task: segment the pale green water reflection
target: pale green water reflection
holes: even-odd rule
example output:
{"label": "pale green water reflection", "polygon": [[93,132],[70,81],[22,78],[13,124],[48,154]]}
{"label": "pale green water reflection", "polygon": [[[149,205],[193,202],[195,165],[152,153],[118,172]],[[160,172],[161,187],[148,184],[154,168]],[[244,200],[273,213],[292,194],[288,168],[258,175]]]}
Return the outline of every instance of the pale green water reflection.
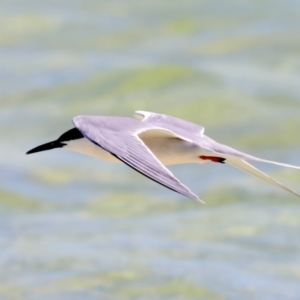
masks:
{"label": "pale green water reflection", "polygon": [[[300,165],[299,149],[300,105],[299,15],[300,5],[298,1],[195,1],[96,1],[88,0],[55,2],[54,1],[0,1],[0,136],[0,300],[19,299],[216,299],[300,299],[300,200],[225,165],[175,166],[170,169],[207,203],[201,205],[152,183],[124,166],[107,163],[73,153],[56,150],[25,157],[25,152],[32,147],[55,138],[72,126],[70,119],[77,114],[111,115],[116,114],[130,116],[135,109],[162,112],[188,119],[206,127],[208,135],[220,141],[258,156]],[[299,192],[300,172],[261,165],[263,169]]]}

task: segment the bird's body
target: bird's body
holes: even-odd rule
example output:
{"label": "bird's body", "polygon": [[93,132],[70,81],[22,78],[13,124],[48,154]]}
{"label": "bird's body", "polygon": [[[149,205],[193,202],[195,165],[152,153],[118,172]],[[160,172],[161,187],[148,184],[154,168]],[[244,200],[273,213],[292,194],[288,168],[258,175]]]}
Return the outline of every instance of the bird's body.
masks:
{"label": "bird's body", "polygon": [[244,160],[252,160],[300,169],[299,167],[266,160],[254,157],[224,145],[220,144],[204,135],[204,127],[170,116],[141,111],[136,111],[135,119],[122,117],[79,116],[72,119],[75,127],[64,134],[57,140],[32,149],[27,154],[55,148],[64,148],[113,162],[122,162],[151,179],[171,189],[188,197],[199,200],[200,199],[178,180],[174,176],[165,166],[174,164],[214,162],[219,163],[228,163],[290,192],[300,197],[299,195],[249,164]]}
{"label": "bird's body", "polygon": [[120,162],[117,158],[107,151],[97,146],[85,137],[83,137],[80,139],[67,141],[65,146],[63,147],[66,149],[70,150],[98,158],[104,160],[112,162]]}

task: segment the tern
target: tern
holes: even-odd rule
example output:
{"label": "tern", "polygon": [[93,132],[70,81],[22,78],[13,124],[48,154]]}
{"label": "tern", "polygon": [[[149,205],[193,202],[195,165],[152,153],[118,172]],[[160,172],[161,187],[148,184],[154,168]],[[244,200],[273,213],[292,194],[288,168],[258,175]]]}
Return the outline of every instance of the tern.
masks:
{"label": "tern", "polygon": [[77,116],[73,118],[74,128],[64,133],[56,140],[37,147],[27,152],[29,154],[56,148],[68,149],[112,162],[122,162],[148,178],[184,196],[203,202],[203,201],[173,175],[165,166],[174,164],[211,162],[223,164],[227,163],[235,167],[260,178],[299,197],[300,195],[251,165],[245,160],[249,160],[273,164],[285,167],[300,169],[300,167],[259,158],[249,155],[217,142],[204,135],[204,127],[195,124],[175,117],[146,111],[135,111],[134,118],[102,116]]}

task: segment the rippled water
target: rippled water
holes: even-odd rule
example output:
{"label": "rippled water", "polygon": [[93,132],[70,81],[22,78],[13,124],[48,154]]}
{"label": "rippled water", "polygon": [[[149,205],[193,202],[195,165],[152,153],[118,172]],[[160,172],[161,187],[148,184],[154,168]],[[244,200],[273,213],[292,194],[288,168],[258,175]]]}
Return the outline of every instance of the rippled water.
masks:
{"label": "rippled water", "polygon": [[[114,115],[130,116],[135,109],[166,113],[190,120],[206,127],[206,133],[219,141],[258,156],[299,165],[300,91],[300,20],[300,5],[298,1],[195,1],[91,1],[0,1],[0,136],[0,299],[281,299],[300,299],[300,199],[223,165],[175,166],[169,168],[207,203],[201,205],[150,182],[125,166],[111,164],[62,150],[51,151],[29,156],[23,154],[30,148],[53,139],[72,127],[71,118],[79,114]],[[299,192],[300,172],[263,165],[258,166]]]}

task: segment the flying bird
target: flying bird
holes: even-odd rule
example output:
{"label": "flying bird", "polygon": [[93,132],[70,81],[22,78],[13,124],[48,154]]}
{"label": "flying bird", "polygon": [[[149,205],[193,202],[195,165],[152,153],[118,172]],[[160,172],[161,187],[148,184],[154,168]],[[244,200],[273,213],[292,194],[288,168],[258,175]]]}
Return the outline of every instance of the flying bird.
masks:
{"label": "flying bird", "polygon": [[239,151],[215,141],[205,135],[203,127],[181,119],[166,115],[143,111],[135,111],[134,118],[122,117],[94,116],[76,116],[73,120],[74,128],[64,133],[56,140],[37,147],[27,152],[29,154],[56,148],[68,149],[113,162],[122,162],[143,175],[156,182],[170,189],[187,197],[204,202],[187,187],[176,178],[165,166],[174,164],[211,162],[223,164],[227,163],[300,197],[300,195],[251,165],[245,160],[249,160],[273,164],[285,167],[300,169],[300,167],[258,158]]}

